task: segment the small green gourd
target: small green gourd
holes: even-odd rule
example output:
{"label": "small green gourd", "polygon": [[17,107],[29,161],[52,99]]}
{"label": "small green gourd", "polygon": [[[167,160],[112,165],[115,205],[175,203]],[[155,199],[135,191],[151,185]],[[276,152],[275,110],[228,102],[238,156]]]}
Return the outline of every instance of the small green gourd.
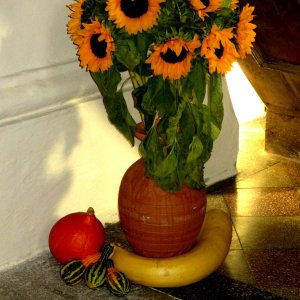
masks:
{"label": "small green gourd", "polygon": [[86,284],[89,288],[94,289],[98,288],[104,285],[106,281],[106,270],[107,272],[106,262],[110,255],[112,254],[113,250],[113,246],[109,245],[105,245],[102,251],[102,253],[100,259],[95,263],[93,264],[88,267],[85,273],[85,280]]}
{"label": "small green gourd", "polygon": [[119,271],[114,267],[114,262],[110,259],[108,259],[106,264],[107,268],[107,283],[109,291],[114,295],[120,297],[122,297],[128,294],[132,285],[124,273]]}
{"label": "small green gourd", "polygon": [[84,265],[81,260],[73,260],[63,265],[60,270],[60,275],[64,282],[69,285],[73,285],[72,286],[77,284],[81,281],[86,270]]}

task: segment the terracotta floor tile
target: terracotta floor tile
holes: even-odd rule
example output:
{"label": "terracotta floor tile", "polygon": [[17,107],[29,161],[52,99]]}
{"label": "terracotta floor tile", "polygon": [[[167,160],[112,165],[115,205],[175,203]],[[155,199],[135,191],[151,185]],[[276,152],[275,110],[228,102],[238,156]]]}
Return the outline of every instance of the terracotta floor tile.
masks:
{"label": "terracotta floor tile", "polygon": [[[273,165],[248,177],[245,179],[239,180],[235,183],[237,188],[247,188],[270,187],[292,187],[294,186],[286,169],[281,163],[277,163]],[[255,161],[252,162],[255,163]]]}
{"label": "terracotta floor tile", "polygon": [[300,216],[300,196],[294,188],[255,188],[253,189],[245,189],[227,190],[223,195],[232,215],[237,216]]}
{"label": "terracotta floor tile", "polygon": [[270,249],[268,250],[259,250],[245,251],[245,255],[246,257],[253,275],[256,282],[261,288],[300,288],[300,249]]}
{"label": "terracotta floor tile", "polygon": [[243,249],[261,249],[284,248],[300,248],[300,216],[295,217],[233,217],[233,222],[235,227]]}

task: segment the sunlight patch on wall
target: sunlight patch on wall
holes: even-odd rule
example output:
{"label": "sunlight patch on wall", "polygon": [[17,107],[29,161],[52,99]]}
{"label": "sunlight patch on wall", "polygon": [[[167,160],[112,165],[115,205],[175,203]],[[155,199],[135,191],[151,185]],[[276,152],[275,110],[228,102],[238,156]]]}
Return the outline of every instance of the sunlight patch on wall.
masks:
{"label": "sunlight patch on wall", "polygon": [[235,62],[232,69],[226,76],[228,87],[235,113],[239,123],[244,123],[256,119],[261,118],[265,116],[265,108],[264,104],[250,83],[240,67],[237,62]]}

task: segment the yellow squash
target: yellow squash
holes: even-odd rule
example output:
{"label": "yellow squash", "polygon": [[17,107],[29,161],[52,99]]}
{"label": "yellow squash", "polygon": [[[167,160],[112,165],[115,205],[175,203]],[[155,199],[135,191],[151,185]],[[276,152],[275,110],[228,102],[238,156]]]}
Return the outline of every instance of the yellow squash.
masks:
{"label": "yellow squash", "polygon": [[177,287],[187,285],[198,281],[208,276],[222,264],[228,253],[230,246],[232,234],[232,224],[228,215],[221,210],[214,209],[207,212],[202,229],[197,239],[196,245],[187,253],[177,256],[169,258],[148,258],[137,255],[122,248],[114,244],[114,251],[111,257],[114,263],[116,269],[124,273],[130,281],[142,285],[156,287]]}

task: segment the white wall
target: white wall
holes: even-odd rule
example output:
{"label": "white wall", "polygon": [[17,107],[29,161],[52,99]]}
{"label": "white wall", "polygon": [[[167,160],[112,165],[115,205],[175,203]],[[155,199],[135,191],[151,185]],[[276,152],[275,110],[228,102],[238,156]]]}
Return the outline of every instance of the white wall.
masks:
{"label": "white wall", "polygon": [[[120,181],[127,167],[138,158],[137,147],[132,148],[129,144],[109,123],[98,92],[88,73],[79,68],[74,48],[66,33],[67,16],[69,12],[66,6],[70,1],[54,0],[46,2],[38,0],[16,1],[8,1],[0,0],[0,163],[0,238],[0,270],[37,254],[47,248],[47,242],[49,231],[56,220],[68,213],[86,210],[89,206],[93,206],[99,219],[104,223],[118,221],[117,204],[117,194]],[[225,84],[225,119],[222,133],[215,145],[214,153],[206,169],[207,183],[211,184],[234,175],[238,141],[238,125],[234,115],[227,89]]]}

